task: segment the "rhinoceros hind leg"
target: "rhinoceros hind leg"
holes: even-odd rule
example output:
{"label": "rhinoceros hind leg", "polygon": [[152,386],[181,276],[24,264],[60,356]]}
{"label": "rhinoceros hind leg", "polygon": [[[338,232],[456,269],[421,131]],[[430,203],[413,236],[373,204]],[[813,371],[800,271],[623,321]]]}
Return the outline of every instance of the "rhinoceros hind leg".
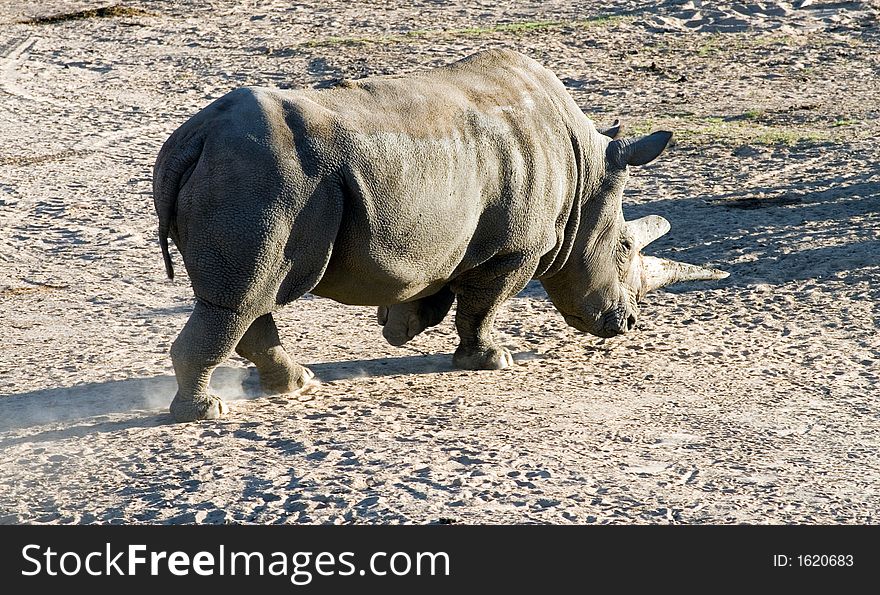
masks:
{"label": "rhinoceros hind leg", "polygon": [[410,302],[388,306],[380,306],[377,312],[378,321],[383,327],[383,335],[390,344],[396,346],[401,346],[429,327],[439,324],[448,313],[455,298],[455,294],[447,287],[443,287],[438,293]]}
{"label": "rhinoceros hind leg", "polygon": [[489,261],[480,268],[469,271],[468,276],[457,281],[453,289],[457,295],[458,305],[456,317],[456,326],[461,341],[453,356],[453,363],[456,367],[470,370],[485,369],[504,369],[515,364],[510,351],[496,342],[492,331],[495,317],[502,303],[525,287],[530,278],[526,271],[535,269],[523,266],[523,261],[514,254],[493,261]]}
{"label": "rhinoceros hind leg", "polygon": [[276,325],[271,312],[258,318],[253,322],[239,342],[235,349],[238,354],[254,363],[259,371],[261,388],[267,394],[282,394],[296,391],[306,385],[314,376],[309,369],[293,361],[282,345]]}
{"label": "rhinoceros hind leg", "polygon": [[170,349],[179,390],[169,408],[175,421],[183,422],[218,418],[229,410],[220,398],[208,392],[208,385],[214,368],[226,359],[250,323],[246,318],[231,310],[197,301],[192,314]]}

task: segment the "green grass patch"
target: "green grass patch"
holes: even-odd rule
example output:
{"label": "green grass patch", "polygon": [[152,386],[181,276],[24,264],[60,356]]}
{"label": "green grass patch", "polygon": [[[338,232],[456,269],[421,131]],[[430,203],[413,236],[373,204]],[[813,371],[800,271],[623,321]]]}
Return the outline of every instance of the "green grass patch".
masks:
{"label": "green grass patch", "polygon": [[704,57],[723,51],[723,48],[721,44],[722,38],[717,34],[701,34],[707,37],[702,37],[696,48],[697,55]]}
{"label": "green grass patch", "polygon": [[813,144],[825,142],[831,140],[830,134],[821,131],[809,130],[788,129],[778,127],[762,126],[746,141],[753,144],[769,146],[793,146],[803,144]]}
{"label": "green grass patch", "polygon": [[405,43],[417,39],[448,39],[511,34],[515,35],[566,29],[582,29],[608,26],[632,18],[625,16],[605,16],[587,19],[564,21],[528,21],[449,29],[427,29],[413,30],[398,34],[367,36],[336,36],[307,41],[299,45],[306,47],[329,47],[341,45],[386,44]]}
{"label": "green grass patch", "polygon": [[745,144],[768,146],[790,146],[821,143],[834,140],[830,131],[796,128],[788,126],[778,126],[756,123],[754,118],[744,117],[729,119],[714,116],[706,117],[676,117],[665,116],[640,120],[625,124],[624,134],[631,136],[645,135],[657,130],[667,130],[672,131],[677,142],[688,145],[727,144],[733,146]]}
{"label": "green grass patch", "polygon": [[839,118],[834,122],[832,123],[832,127],[837,127],[850,126],[858,123],[858,121],[854,119],[843,118]]}
{"label": "green grass patch", "polygon": [[[562,23],[558,21],[535,21],[533,22],[503,23],[485,27],[472,27],[448,30],[440,30],[440,33],[447,36],[478,36],[493,33],[504,33],[508,32],[519,33],[535,31],[541,31],[554,28],[558,28]],[[416,30],[405,33],[408,37],[430,37],[438,34],[438,30]]]}

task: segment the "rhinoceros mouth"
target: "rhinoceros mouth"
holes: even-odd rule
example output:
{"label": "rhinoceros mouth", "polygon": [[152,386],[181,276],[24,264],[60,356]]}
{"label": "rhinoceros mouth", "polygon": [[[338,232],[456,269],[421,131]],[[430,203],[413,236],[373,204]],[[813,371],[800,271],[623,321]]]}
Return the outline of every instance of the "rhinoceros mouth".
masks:
{"label": "rhinoceros mouth", "polygon": [[622,316],[618,311],[612,311],[605,314],[595,321],[590,321],[582,316],[563,314],[564,319],[568,325],[582,332],[588,333],[603,338],[611,338],[625,333],[634,328],[636,320],[635,315],[629,314]]}
{"label": "rhinoceros mouth", "polygon": [[602,337],[608,337],[615,336],[612,334],[606,335],[602,326],[598,321],[591,321],[581,316],[567,314],[563,314],[563,317],[567,324],[579,331]]}
{"label": "rhinoceros mouth", "polygon": [[624,309],[616,309],[606,313],[602,318],[602,336],[614,336],[626,333],[634,329],[636,324],[637,319],[634,313]]}

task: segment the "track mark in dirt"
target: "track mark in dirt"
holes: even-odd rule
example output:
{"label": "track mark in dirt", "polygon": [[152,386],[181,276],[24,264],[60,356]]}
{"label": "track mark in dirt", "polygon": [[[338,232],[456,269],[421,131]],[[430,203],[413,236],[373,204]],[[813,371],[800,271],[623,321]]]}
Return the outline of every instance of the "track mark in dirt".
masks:
{"label": "track mark in dirt", "polygon": [[32,35],[20,35],[0,44],[0,58],[13,61],[18,60],[20,56],[28,50],[32,48],[37,41]]}
{"label": "track mark in dirt", "polygon": [[0,289],[0,295],[16,295],[61,290],[68,289],[69,285],[46,283],[41,283],[31,286],[8,287]]}
{"label": "track mark in dirt", "polygon": [[[17,37],[13,37],[4,42],[0,42],[0,58],[6,58],[15,59],[24,51],[30,48],[36,41],[32,36],[19,36]],[[31,43],[26,43],[32,40],[34,41]]]}
{"label": "track mark in dirt", "polygon": [[18,66],[25,61],[27,53],[40,39],[30,36],[20,38],[19,43],[7,51],[0,61],[0,90],[12,96],[39,103],[44,103],[61,107],[69,107],[66,103],[50,97],[33,94],[16,82]]}
{"label": "track mark in dirt", "polygon": [[98,8],[58,14],[34,17],[17,21],[17,24],[24,24],[45,25],[80,20],[99,18],[132,17],[139,16],[154,16],[151,12],[140,9],[117,4]]}
{"label": "track mark in dirt", "polygon": [[23,156],[11,155],[0,155],[0,165],[8,165],[21,166],[34,165],[46,162],[54,161],[58,161],[70,158],[88,155],[94,152],[86,150],[68,150],[44,155]]}
{"label": "track mark in dirt", "polygon": [[26,166],[78,157],[84,157],[98,152],[102,149],[119,141],[134,137],[142,133],[155,129],[160,124],[155,124],[130,128],[88,138],[70,149],[41,155],[0,155],[0,165]]}

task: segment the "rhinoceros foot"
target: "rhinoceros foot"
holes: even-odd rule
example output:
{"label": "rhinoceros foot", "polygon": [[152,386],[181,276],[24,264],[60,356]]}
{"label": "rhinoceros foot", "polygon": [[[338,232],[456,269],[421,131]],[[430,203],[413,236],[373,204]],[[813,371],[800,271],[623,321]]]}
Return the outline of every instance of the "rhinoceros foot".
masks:
{"label": "rhinoceros foot", "polygon": [[392,306],[386,307],[386,321],[384,324],[382,332],[388,343],[394,346],[402,346],[427,328],[426,322],[420,318],[417,304],[401,304]]}
{"label": "rhinoceros foot", "polygon": [[180,422],[188,422],[200,420],[217,419],[224,415],[228,412],[228,406],[219,397],[209,394],[198,395],[191,399],[181,399],[179,392],[175,397],[170,406],[170,412],[175,421]]}
{"label": "rhinoceros foot", "polygon": [[512,355],[508,349],[500,346],[492,346],[480,348],[467,348],[460,345],[453,357],[453,364],[458,368],[470,370],[499,369],[504,369],[514,365],[514,361]]}
{"label": "rhinoceros foot", "polygon": [[298,364],[294,363],[290,365],[279,365],[271,369],[260,369],[260,383],[262,391],[268,395],[282,394],[295,392],[307,386],[314,379],[314,373],[307,368]]}
{"label": "rhinoceros foot", "polygon": [[383,335],[392,346],[401,346],[425,330],[442,322],[449,311],[456,295],[445,286],[436,293],[411,302],[378,307],[377,314],[377,320],[383,327]]}

